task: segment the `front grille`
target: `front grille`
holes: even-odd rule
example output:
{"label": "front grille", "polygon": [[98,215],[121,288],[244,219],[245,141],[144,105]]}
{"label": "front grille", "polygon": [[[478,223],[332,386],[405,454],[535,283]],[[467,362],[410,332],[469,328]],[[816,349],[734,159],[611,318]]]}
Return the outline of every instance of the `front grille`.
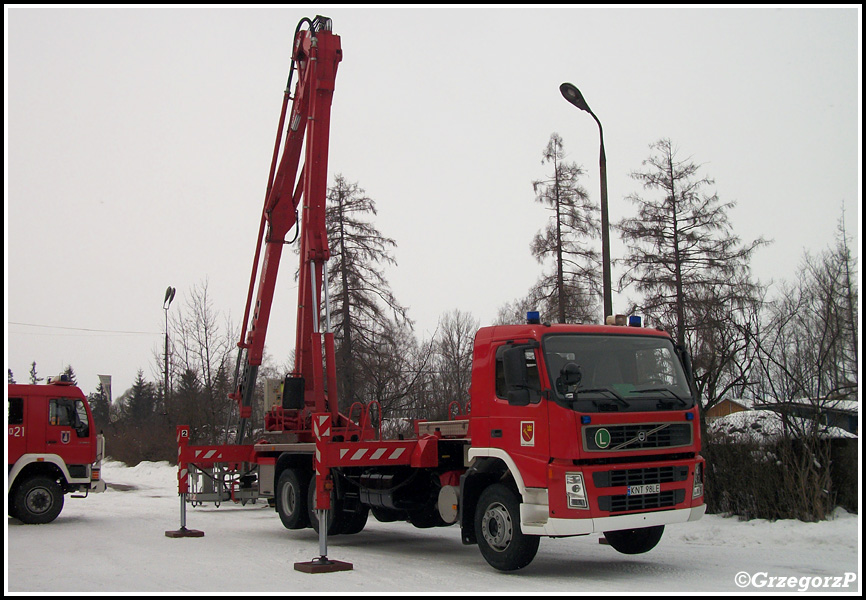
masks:
{"label": "front grille", "polygon": [[686,446],[692,444],[692,423],[643,423],[639,424],[596,426],[584,428],[584,448],[588,451],[628,451]]}
{"label": "front grille", "polygon": [[685,481],[688,476],[688,466],[661,466],[656,467],[615,470],[593,473],[593,482],[596,488],[667,483]]}
{"label": "front grille", "polygon": [[603,496],[599,497],[599,508],[604,511],[611,512],[620,512],[640,510],[648,510],[672,507],[684,501],[685,499],[685,490],[679,489],[666,491],[656,494],[630,495]]}

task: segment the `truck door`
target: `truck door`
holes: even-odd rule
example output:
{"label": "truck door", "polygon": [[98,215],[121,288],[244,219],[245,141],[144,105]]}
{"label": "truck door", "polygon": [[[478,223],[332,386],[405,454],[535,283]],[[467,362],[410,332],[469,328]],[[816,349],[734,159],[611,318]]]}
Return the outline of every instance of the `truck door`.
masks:
{"label": "truck door", "polygon": [[8,399],[8,439],[7,443],[8,453],[8,464],[14,464],[26,451],[25,424],[25,417],[24,413],[25,407],[24,398],[20,396],[15,397],[11,396]]}
{"label": "truck door", "polygon": [[537,355],[540,350],[527,348],[523,353],[526,369],[529,391],[529,402],[525,406],[509,402],[504,373],[503,354],[512,346],[504,345],[497,348],[495,369],[496,373],[495,397],[490,408],[490,446],[504,449],[515,461],[527,486],[532,487],[546,487],[547,467],[549,460],[549,428],[547,402],[542,398]]}
{"label": "truck door", "polygon": [[49,403],[48,420],[46,432],[46,452],[57,454],[62,457],[68,465],[85,465],[93,462],[95,449],[90,436],[90,425],[87,411],[83,399],[73,398],[50,398]]}

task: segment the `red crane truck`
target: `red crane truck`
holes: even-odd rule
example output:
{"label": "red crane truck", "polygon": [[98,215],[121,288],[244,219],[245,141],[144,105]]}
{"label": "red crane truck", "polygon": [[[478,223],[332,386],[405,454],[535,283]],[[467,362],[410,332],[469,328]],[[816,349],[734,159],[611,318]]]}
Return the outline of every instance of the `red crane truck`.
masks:
{"label": "red crane truck", "polygon": [[[185,502],[245,501],[268,497],[287,529],[313,527],[320,534],[320,564],[327,565],[326,536],[362,532],[370,513],[380,521],[404,520],[420,528],[459,524],[464,544],[476,544],[492,567],[506,571],[523,568],[534,558],[541,537],[577,536],[601,531],[609,544],[622,553],[643,553],[657,545],[666,524],[698,520],[705,511],[698,413],[688,356],[666,332],[640,327],[639,322],[592,325],[542,324],[534,313],[525,324],[481,328],[475,336],[469,405],[446,421],[415,421],[412,439],[380,439],[376,405],[354,404],[345,415],[338,410],[334,343],[328,305],[325,211],[328,130],[336,70],[342,56],[339,37],[333,34],[329,18],[303,19],[295,32],[293,62],[284,98],[249,289],[244,324],[239,349],[234,397],[239,406],[240,423],[234,445],[189,446],[189,428],[178,427],[181,530],[185,530]],[[285,379],[281,404],[267,411],[263,439],[244,444],[257,368],[260,364],[280,255],[289,230],[300,224],[300,259],[295,368]],[[286,142],[280,160],[278,156],[289,98],[292,102]],[[253,292],[263,243],[265,257],[254,303]],[[293,71],[299,75],[293,98],[289,96]],[[302,144],[306,157],[298,177]]]}
{"label": "red crane truck", "polygon": [[62,375],[51,379],[47,385],[8,384],[8,514],[28,524],[44,524],[55,520],[62,510],[66,493],[72,493],[74,497],[85,497],[90,493],[105,492],[106,484],[101,478],[101,463],[104,453],[104,440],[102,434],[97,434],[89,405],[82,391]]}

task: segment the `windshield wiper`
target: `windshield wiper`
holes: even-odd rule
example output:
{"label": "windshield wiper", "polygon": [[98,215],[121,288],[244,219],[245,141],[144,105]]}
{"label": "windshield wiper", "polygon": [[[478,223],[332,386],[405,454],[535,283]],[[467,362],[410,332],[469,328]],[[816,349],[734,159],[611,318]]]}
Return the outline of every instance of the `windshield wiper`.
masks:
{"label": "windshield wiper", "polygon": [[635,390],[630,391],[631,394],[651,393],[658,392],[665,392],[669,394],[674,398],[680,402],[684,406],[688,406],[688,403],[684,399],[669,388],[665,387],[657,387],[659,388],[654,388]]}
{"label": "windshield wiper", "polygon": [[[589,388],[591,389],[576,388],[574,391],[575,396],[581,393],[605,393],[611,395],[620,404],[625,407],[629,407],[630,405],[627,401],[622,398],[619,394],[612,389],[605,387],[601,387],[597,388]],[[574,398],[577,400],[577,397]]]}

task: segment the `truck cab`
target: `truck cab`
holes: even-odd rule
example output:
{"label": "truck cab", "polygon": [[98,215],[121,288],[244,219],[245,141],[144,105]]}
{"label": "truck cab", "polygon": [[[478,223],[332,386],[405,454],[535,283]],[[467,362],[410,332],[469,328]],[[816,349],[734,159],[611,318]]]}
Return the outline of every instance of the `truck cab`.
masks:
{"label": "truck cab", "polygon": [[63,376],[50,379],[47,385],[8,384],[8,473],[9,515],[29,524],[38,524],[52,522],[61,513],[65,494],[71,493],[83,498],[91,492],[97,493],[105,490],[105,483],[101,478],[101,463],[104,452],[104,437],[96,432],[91,410],[83,392]]}
{"label": "truck cab", "polygon": [[[552,325],[531,322],[527,324],[481,328],[475,338],[471,393],[471,446],[467,455],[474,461],[464,477],[461,491],[464,543],[478,543],[489,563],[507,570],[521,567],[521,558],[508,555],[521,553],[531,560],[539,535],[553,537],[604,533],[608,543],[620,552],[632,554],[648,551],[660,540],[665,524],[698,520],[705,512],[699,421],[687,354],[665,332],[638,326]],[[499,485],[496,498],[486,500],[481,493],[494,482]]]}

